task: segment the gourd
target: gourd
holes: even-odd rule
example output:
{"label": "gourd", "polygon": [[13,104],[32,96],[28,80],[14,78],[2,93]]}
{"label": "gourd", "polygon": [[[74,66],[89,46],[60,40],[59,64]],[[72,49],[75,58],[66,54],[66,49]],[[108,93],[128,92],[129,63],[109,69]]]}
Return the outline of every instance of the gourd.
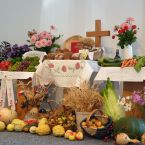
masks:
{"label": "gourd", "polygon": [[4,131],[5,127],[6,127],[4,122],[0,121],[0,131]]}
{"label": "gourd", "polygon": [[39,125],[36,129],[37,130],[35,130],[38,135],[45,135],[50,134],[51,131],[49,125],[45,124],[43,124]]}
{"label": "gourd", "polygon": [[56,136],[64,136],[65,135],[65,131],[64,127],[60,125],[57,125],[53,127],[52,132],[53,130],[53,135]]}
{"label": "gourd", "polygon": [[122,133],[122,132],[128,134],[129,137],[132,138],[136,138],[141,137],[142,134],[145,133],[145,122],[143,120],[135,118],[136,117],[131,117],[127,116],[129,117],[124,117],[120,119],[116,122],[115,123],[115,128],[114,130],[115,134]]}
{"label": "gourd", "polygon": [[8,108],[1,108],[0,111],[0,121],[3,121],[6,125],[10,123],[11,123],[11,122],[13,119],[17,118],[17,112],[14,110],[12,110]]}

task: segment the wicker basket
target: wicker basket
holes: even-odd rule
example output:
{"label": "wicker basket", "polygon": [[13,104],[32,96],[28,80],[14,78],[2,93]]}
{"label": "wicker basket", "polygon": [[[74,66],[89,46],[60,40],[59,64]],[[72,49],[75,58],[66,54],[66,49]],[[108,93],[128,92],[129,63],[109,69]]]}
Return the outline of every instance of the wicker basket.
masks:
{"label": "wicker basket", "polygon": [[[88,115],[88,117],[81,122],[81,127],[86,134],[90,136],[94,137],[98,139],[105,139],[105,137],[108,137],[112,135],[113,129],[113,123],[111,118],[104,115],[103,114],[102,110],[99,110],[97,109],[93,111]],[[105,127],[101,129],[97,129],[93,128],[85,127],[82,126],[82,122],[86,122],[88,125],[88,121],[89,123],[90,119],[93,119],[94,118],[108,118],[108,122],[105,126]]]}
{"label": "wicker basket", "polygon": [[83,120],[91,113],[89,112],[76,112],[76,117],[77,125],[77,129],[78,131],[82,131],[82,129],[80,125],[80,124],[82,121]]}

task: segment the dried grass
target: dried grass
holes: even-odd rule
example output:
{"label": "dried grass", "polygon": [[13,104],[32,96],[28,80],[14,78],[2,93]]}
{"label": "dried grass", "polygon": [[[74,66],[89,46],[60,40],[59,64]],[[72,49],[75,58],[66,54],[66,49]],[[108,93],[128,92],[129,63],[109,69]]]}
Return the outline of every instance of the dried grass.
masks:
{"label": "dried grass", "polygon": [[78,87],[76,87],[68,89],[66,93],[64,94],[64,98],[63,103],[65,106],[69,106],[70,107],[76,111],[81,112],[90,112],[95,109],[100,109],[102,107],[103,103],[103,101],[102,96],[101,96],[96,88],[96,85],[93,84],[91,88],[90,85],[90,84],[86,82],[83,82],[78,89]]}

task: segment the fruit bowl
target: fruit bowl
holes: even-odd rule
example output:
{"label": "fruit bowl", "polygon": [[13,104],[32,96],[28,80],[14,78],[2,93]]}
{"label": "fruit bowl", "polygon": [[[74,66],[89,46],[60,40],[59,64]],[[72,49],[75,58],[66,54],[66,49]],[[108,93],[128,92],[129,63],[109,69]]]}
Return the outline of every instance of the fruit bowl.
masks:
{"label": "fruit bowl", "polygon": [[[104,116],[101,110],[94,110],[87,118],[82,121],[80,125],[84,132],[85,133],[88,135],[97,139],[106,139],[104,138],[108,137],[106,138],[111,137],[113,130],[113,123],[111,118],[107,116]],[[98,113],[99,111],[100,115],[96,114],[97,111]],[[86,126],[85,124],[86,122]]]}

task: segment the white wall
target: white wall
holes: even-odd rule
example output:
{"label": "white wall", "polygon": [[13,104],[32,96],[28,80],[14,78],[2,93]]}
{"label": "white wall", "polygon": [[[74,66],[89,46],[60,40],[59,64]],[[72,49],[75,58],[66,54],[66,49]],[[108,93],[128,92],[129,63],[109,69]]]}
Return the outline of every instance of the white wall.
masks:
{"label": "white wall", "polygon": [[[145,40],[144,42],[145,34],[145,0],[0,0],[0,41],[6,40],[11,42],[24,43],[27,38],[27,31],[33,28],[43,30],[47,30],[51,24],[56,25],[57,29],[57,33],[64,34],[62,42],[67,38],[72,35],[79,34],[85,36],[85,33],[88,31],[94,30],[95,26],[95,19],[102,19],[102,25],[103,29],[108,30],[113,30],[114,25],[119,24],[124,21],[128,17],[134,17],[138,26],[141,28],[138,34],[138,41],[134,45],[134,50],[141,54],[145,54]],[[102,46],[107,47],[109,51],[113,52],[111,51],[116,48],[117,42],[111,39],[111,37],[106,37],[102,39]]]}
{"label": "white wall", "polygon": [[0,0],[0,41],[1,43],[4,39],[5,40],[12,43],[24,44],[26,41],[28,37],[27,36],[27,32],[28,30],[32,30],[34,28],[39,29],[40,17],[41,4],[41,0]]}
{"label": "white wall", "polygon": [[[50,24],[55,24],[58,28],[58,32],[65,34],[63,38],[64,40],[70,36],[77,34],[80,34],[84,36],[87,31],[94,30],[95,26],[95,19],[101,19],[102,21],[102,25],[103,29],[107,30],[111,30],[111,32],[112,32],[114,25],[122,23],[127,17],[134,17],[136,20],[137,25],[141,28],[138,34],[138,40],[136,44],[135,42],[134,48],[135,52],[142,54],[145,54],[145,40],[144,42],[145,34],[145,1],[143,0],[43,0],[42,2],[41,21],[40,25],[40,29],[47,29]],[[111,39],[111,37],[106,37],[102,39],[102,46],[108,47],[108,51],[112,53],[112,48],[115,49],[117,48],[117,41]]]}

